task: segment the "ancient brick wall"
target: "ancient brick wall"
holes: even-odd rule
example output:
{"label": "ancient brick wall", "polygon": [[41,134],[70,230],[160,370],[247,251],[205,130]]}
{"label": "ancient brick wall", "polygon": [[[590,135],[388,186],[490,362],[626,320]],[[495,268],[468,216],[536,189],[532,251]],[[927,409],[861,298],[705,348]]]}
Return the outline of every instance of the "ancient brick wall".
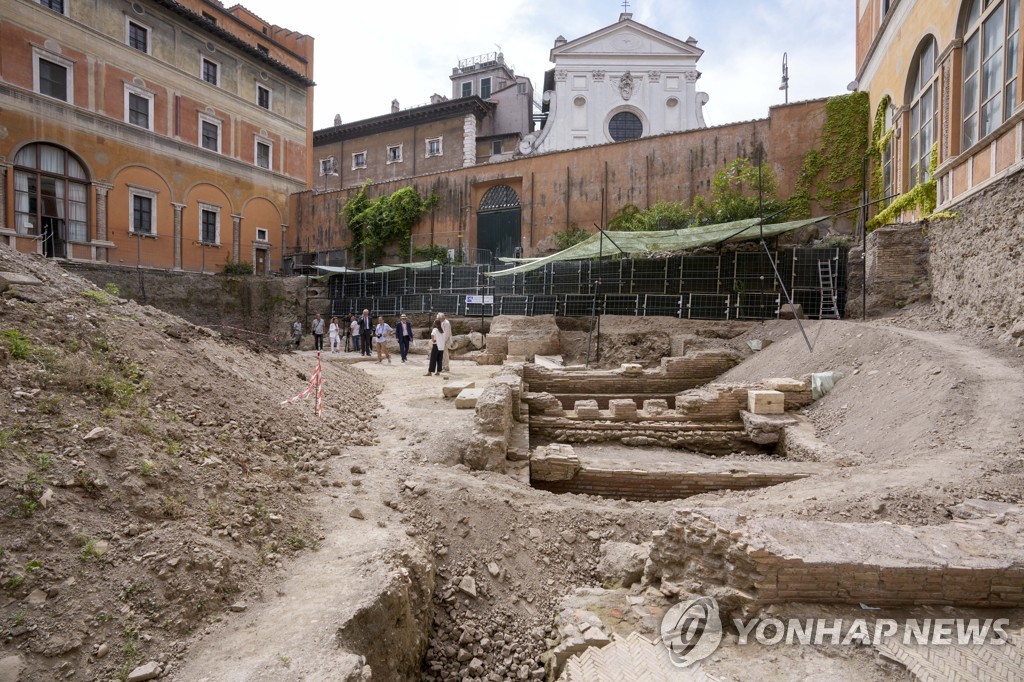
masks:
{"label": "ancient brick wall", "polygon": [[918,223],[901,225],[889,225],[873,231],[867,238],[867,262],[862,262],[860,247],[849,251],[846,313],[847,317],[860,317],[863,308],[862,287],[863,275],[866,270],[867,284],[867,314],[876,314],[926,299],[932,294],[929,278],[929,245],[928,230]]}
{"label": "ancient brick wall", "polygon": [[586,494],[637,501],[660,501],[678,499],[713,491],[751,489],[775,485],[802,478],[805,474],[774,474],[749,472],[729,473],[710,473],[591,469],[583,468],[571,480],[547,481],[531,478],[531,485],[536,488],[556,493]]}
{"label": "ancient brick wall", "polygon": [[740,358],[732,352],[712,351],[699,351],[683,357],[663,359],[661,367],[655,370],[625,371],[621,369],[604,371],[595,370],[587,372],[554,370],[528,364],[524,370],[524,380],[532,392],[545,392],[557,396],[565,409],[573,409],[577,399],[595,399],[601,409],[607,409],[609,400],[617,398],[633,399],[639,406],[648,399],[667,399],[670,407],[675,407],[675,397],[679,392],[705,384],[737,364]]}
{"label": "ancient brick wall", "polygon": [[[660,580],[669,591],[694,582],[706,593],[723,586],[745,596],[742,602],[726,605],[726,609],[761,606],[773,603],[805,601],[886,606],[932,604],[981,607],[1019,607],[1024,605],[1024,562],[1019,548],[1014,548],[1014,528],[1005,529],[984,519],[969,529],[949,526],[910,528],[889,525],[795,521],[783,519],[750,518],[726,509],[679,510],[674,514],[667,529],[655,532],[650,555],[652,563],[647,577]],[[971,554],[960,552],[957,539],[971,532],[976,539]]]}

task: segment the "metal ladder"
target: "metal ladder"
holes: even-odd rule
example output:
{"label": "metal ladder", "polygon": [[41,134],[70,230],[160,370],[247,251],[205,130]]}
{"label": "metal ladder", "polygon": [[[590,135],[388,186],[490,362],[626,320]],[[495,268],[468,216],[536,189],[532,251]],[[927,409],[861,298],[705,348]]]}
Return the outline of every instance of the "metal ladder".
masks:
{"label": "metal ladder", "polygon": [[833,276],[831,265],[831,259],[818,261],[818,266],[820,289],[820,310],[819,319],[840,319],[835,292]]}

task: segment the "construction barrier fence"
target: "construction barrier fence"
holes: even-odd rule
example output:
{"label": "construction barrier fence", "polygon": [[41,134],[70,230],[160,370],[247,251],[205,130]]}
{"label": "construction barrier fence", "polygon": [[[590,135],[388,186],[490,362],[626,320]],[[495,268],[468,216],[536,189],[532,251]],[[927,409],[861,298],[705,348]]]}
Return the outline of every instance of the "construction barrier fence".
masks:
{"label": "construction barrier fence", "polygon": [[488,265],[440,265],[430,268],[336,274],[330,277],[331,315],[342,315],[367,309],[374,315],[438,312],[459,316],[544,315],[583,317],[592,315],[661,316],[693,319],[722,320],[775,319],[786,300],[772,267],[772,259],[795,304],[800,304],[808,317],[815,318],[830,310],[828,296],[832,296],[841,317],[846,301],[847,250],[843,248],[791,248],[771,252],[771,260],[765,251],[747,251],[650,259],[629,258],[552,262],[537,270],[506,277],[485,277],[483,273],[492,270]]}

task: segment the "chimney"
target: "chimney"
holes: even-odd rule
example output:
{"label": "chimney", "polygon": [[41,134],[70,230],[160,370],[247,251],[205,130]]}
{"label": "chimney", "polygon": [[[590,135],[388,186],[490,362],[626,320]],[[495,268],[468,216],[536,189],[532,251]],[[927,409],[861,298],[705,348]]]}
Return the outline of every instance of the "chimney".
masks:
{"label": "chimney", "polygon": [[398,113],[400,110],[399,102],[397,99],[393,99],[391,103],[391,113]]}

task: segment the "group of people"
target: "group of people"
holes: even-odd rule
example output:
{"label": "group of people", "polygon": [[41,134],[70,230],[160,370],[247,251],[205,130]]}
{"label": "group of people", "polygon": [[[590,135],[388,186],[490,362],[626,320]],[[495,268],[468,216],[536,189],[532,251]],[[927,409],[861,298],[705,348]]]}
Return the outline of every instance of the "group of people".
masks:
{"label": "group of people", "polygon": [[[364,309],[358,319],[353,311],[349,313],[348,322],[342,326],[337,317],[332,317],[327,328],[331,353],[341,352],[343,338],[345,352],[358,352],[363,356],[372,357],[371,346],[375,348],[378,365],[386,359],[391,364],[391,357],[387,345],[388,338],[394,336],[398,343],[401,361],[405,363],[413,341],[412,327],[406,314],[401,314],[396,328],[389,325],[382,316],[378,316],[376,324],[373,323],[368,310]],[[430,331],[431,347],[427,376],[436,375],[449,371],[449,359],[447,351],[452,337],[451,324],[442,312],[437,314]],[[314,350],[322,351],[326,320],[317,312],[311,324],[311,331],[314,338]],[[301,320],[297,320],[292,324],[293,338],[296,349],[300,347],[303,331]]]}

